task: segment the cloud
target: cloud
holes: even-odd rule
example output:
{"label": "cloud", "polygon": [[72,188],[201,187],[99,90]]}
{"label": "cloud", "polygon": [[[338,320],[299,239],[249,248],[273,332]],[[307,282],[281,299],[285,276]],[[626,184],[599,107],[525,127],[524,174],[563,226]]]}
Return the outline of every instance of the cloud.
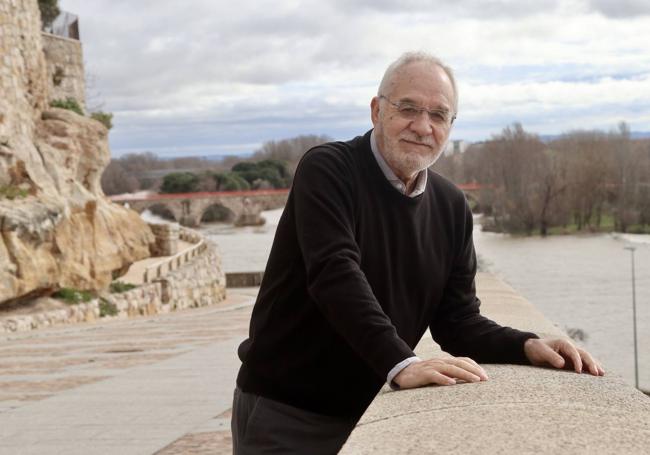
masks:
{"label": "cloud", "polygon": [[650,3],[646,0],[590,0],[590,5],[593,10],[600,12],[605,15],[616,18],[628,18],[638,16],[645,16],[650,15]]}
{"label": "cloud", "polygon": [[461,118],[453,134],[458,138],[479,139],[520,118],[550,133],[572,128],[604,125],[614,117],[628,116],[633,128],[641,128],[648,110],[647,77],[650,72],[650,60],[644,58],[650,38],[650,17],[644,16],[647,2],[588,0],[489,1],[461,0],[454,2],[342,0],[241,0],[236,3],[210,0],[174,1],[60,0],[63,8],[79,15],[92,105],[104,102],[104,109],[115,112],[115,126],[111,133],[111,144],[115,154],[140,147],[159,150],[238,149],[297,134],[327,134],[341,140],[369,129],[368,104],[387,65],[406,50],[425,50],[438,55],[455,69],[460,85]]}

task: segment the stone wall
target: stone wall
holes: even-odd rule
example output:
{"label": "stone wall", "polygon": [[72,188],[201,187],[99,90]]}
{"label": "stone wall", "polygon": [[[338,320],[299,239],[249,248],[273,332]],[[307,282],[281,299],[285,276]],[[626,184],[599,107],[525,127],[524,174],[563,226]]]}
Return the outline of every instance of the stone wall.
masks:
{"label": "stone wall", "polygon": [[56,100],[63,100],[70,97],[76,99],[85,112],[85,74],[83,60],[82,45],[80,41],[46,33],[42,33],[43,49],[45,55],[49,93],[49,101]]}
{"label": "stone wall", "polygon": [[24,148],[30,153],[38,154],[31,139],[34,133],[36,123],[42,110],[48,104],[46,76],[40,29],[40,15],[36,1],[26,0],[2,1],[0,3],[0,157],[5,158],[0,160],[0,186],[10,183],[14,175],[9,171],[15,168],[16,160],[12,159],[11,149]]}
{"label": "stone wall", "polygon": [[[7,333],[37,329],[60,324],[84,322],[92,322],[100,318],[127,318],[142,315],[151,315],[189,308],[205,306],[220,302],[226,298],[226,282],[217,245],[206,240],[207,248],[202,255],[195,257],[184,265],[152,283],[146,284],[122,293],[102,293],[100,297],[89,302],[69,306],[36,314],[4,317],[0,319],[0,333]],[[201,236],[193,231],[183,233],[186,239],[196,241],[201,240]],[[107,313],[111,311],[116,311],[115,316]]]}

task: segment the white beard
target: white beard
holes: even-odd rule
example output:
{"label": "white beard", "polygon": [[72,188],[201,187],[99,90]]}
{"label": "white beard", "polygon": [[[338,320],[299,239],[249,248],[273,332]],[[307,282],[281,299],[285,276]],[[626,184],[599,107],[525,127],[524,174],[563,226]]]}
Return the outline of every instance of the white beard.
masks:
{"label": "white beard", "polygon": [[417,138],[412,138],[419,142],[423,142],[432,146],[430,153],[423,154],[419,153],[405,153],[398,151],[396,147],[392,147],[387,143],[383,154],[386,161],[393,170],[398,170],[401,175],[410,176],[415,174],[429,167],[435,163],[442,153],[444,145],[439,147],[429,141],[427,141]]}

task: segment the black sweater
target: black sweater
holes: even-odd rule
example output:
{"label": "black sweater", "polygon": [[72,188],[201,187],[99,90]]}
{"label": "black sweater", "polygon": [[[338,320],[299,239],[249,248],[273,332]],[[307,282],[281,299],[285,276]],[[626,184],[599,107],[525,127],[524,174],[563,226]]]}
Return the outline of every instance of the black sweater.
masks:
{"label": "black sweater", "polygon": [[429,170],[425,193],[413,198],[403,195],[388,182],[372,154],[368,134],[346,142],[329,143],[309,150],[299,164],[287,204],[281,217],[257,300],[252,314],[249,337],[239,347],[239,356],[243,363],[236,381],[241,389],[308,410],[331,415],[360,416],[382,386],[389,371],[399,362],[414,355],[413,350],[429,326],[436,342],[449,354],[468,356],[480,362],[505,363],[527,363],[522,347],[525,340],[536,335],[504,327],[480,315],[474,284],[476,261],[472,238],[472,216],[462,192],[444,178]]}

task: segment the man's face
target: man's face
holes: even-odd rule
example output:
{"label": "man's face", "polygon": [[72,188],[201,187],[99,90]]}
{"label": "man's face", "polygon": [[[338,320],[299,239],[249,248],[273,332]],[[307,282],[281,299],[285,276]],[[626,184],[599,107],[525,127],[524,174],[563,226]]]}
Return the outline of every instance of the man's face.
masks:
{"label": "man's face", "polygon": [[382,97],[374,97],[371,103],[371,112],[377,144],[385,160],[398,177],[402,179],[412,177],[416,173],[434,163],[440,154],[448,138],[451,126],[438,124],[430,120],[426,112],[422,112],[414,118],[405,118],[392,103],[402,104],[406,103],[430,110],[442,110],[453,113],[454,95],[452,83],[441,67],[425,62],[413,62],[403,67],[394,74],[386,93],[381,93]]}

